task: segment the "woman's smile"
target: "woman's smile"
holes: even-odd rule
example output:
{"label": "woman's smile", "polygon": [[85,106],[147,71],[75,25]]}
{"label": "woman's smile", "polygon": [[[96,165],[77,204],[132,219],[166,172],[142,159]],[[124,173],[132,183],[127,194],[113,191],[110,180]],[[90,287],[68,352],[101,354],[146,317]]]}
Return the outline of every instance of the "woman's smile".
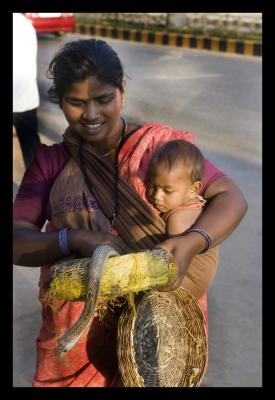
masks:
{"label": "woman's smile", "polygon": [[94,133],[101,131],[102,126],[103,128],[104,122],[94,124],[90,123],[86,123],[82,122],[81,124],[85,129],[86,130],[89,132]]}

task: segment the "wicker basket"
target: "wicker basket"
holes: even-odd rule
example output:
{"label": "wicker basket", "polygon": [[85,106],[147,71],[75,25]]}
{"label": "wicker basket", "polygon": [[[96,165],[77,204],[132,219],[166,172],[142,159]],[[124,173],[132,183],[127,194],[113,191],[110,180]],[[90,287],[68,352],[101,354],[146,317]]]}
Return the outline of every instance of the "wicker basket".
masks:
{"label": "wicker basket", "polygon": [[180,288],[171,292],[150,291],[137,298],[135,309],[127,307],[123,310],[119,320],[117,349],[118,361],[123,383],[127,387],[198,387],[203,379],[207,362],[207,338],[204,317],[196,299],[186,290]]}

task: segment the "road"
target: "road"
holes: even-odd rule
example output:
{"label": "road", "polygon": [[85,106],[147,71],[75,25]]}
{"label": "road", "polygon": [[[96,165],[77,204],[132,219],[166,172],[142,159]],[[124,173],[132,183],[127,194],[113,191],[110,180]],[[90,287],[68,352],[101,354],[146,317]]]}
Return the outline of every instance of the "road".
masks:
{"label": "road", "polygon": [[[220,259],[219,268],[214,282],[208,293],[209,319],[209,367],[204,386],[211,387],[258,387],[262,385],[262,329],[262,264],[261,260],[262,208],[261,138],[262,102],[261,93],[262,83],[261,79],[262,65],[260,58],[242,56],[127,42],[107,39],[121,57],[127,76],[127,88],[126,103],[123,113],[126,118],[138,122],[154,120],[195,132],[198,145],[204,153],[238,184],[245,195],[249,205],[249,211],[240,225],[220,247]],[[38,269],[14,266],[14,352],[14,386],[30,386],[35,363],[35,341],[40,325],[40,309],[37,297]],[[49,103],[45,97],[49,84],[45,78],[47,66],[56,50],[66,41],[76,39],[77,35],[69,34],[59,40],[47,35],[39,38],[38,63],[38,76],[41,101],[39,119],[41,140],[47,144],[61,141],[66,122],[58,106]],[[17,140],[14,137],[14,195],[23,173],[23,164]]]}

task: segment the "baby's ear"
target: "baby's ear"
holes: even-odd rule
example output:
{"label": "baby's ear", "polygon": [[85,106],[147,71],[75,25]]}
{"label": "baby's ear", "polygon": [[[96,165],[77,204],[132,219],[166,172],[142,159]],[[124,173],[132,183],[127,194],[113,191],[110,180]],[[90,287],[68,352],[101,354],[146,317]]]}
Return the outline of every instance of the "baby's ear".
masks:
{"label": "baby's ear", "polygon": [[200,191],[202,186],[202,185],[201,181],[196,181],[192,183],[190,187],[189,194],[190,199],[192,199],[196,197]]}

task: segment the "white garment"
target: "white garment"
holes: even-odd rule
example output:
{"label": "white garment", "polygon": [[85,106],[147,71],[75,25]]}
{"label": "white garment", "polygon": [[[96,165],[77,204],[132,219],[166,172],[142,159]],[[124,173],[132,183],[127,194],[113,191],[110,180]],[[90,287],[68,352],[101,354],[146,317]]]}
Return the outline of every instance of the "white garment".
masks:
{"label": "white garment", "polygon": [[36,108],[39,106],[39,95],[37,81],[37,39],[36,32],[30,21],[21,13],[13,13],[13,112],[22,112]]}

